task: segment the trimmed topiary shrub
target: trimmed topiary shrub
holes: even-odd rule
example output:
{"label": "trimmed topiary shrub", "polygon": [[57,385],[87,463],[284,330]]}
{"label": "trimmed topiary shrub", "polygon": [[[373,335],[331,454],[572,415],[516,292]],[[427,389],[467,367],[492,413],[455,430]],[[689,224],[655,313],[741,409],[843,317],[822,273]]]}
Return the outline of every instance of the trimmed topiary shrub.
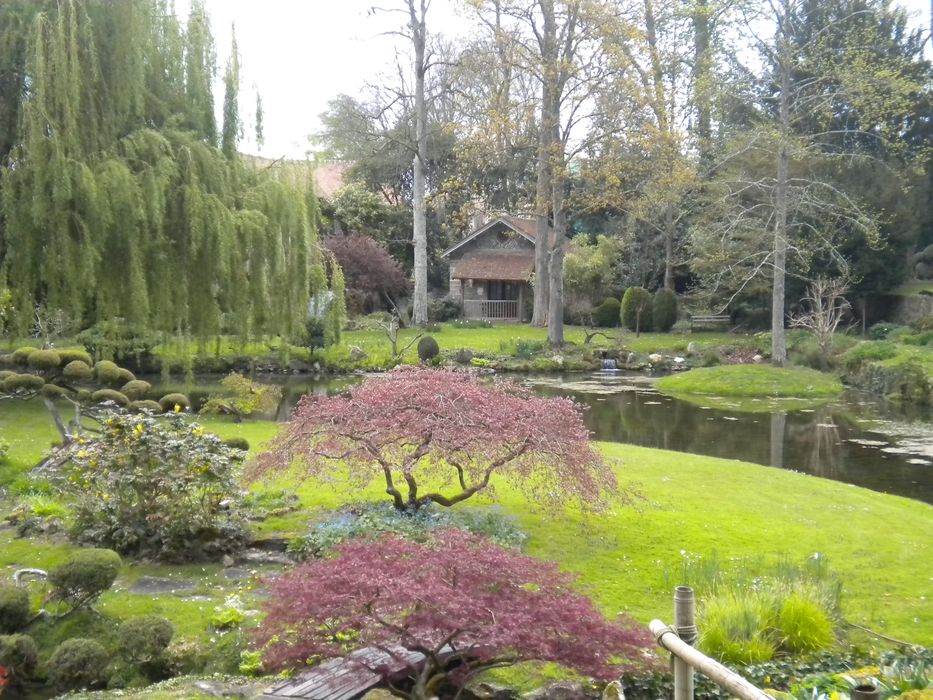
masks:
{"label": "trimmed topiary shrub", "polygon": [[0,382],[2,382],[9,377],[16,375],[18,373],[8,370],[0,370]]}
{"label": "trimmed topiary shrub", "polygon": [[30,393],[40,390],[45,383],[44,379],[36,375],[24,374],[14,374],[4,379],[0,387],[4,392],[13,393]]}
{"label": "trimmed topiary shrub", "polygon": [[82,360],[72,360],[65,365],[63,369],[63,375],[67,380],[80,382],[89,381],[93,376],[94,372],[90,365]]}
{"label": "trimmed topiary shrub", "polygon": [[141,399],[153,389],[150,383],[143,380],[134,379],[134,380],[129,381],[121,387],[121,392],[131,399],[136,400]]}
{"label": "trimmed topiary shrub", "polygon": [[653,299],[652,314],[653,327],[656,331],[663,332],[669,332],[677,320],[678,312],[678,301],[676,295],[672,290],[665,288],[657,289]]}
{"label": "trimmed topiary shrub", "polygon": [[106,683],[109,656],[105,648],[98,642],[92,639],[74,638],[65,641],[57,647],[48,662],[49,680],[53,686],[61,690],[93,689]]}
{"label": "trimmed topiary shrub", "polygon": [[95,403],[101,403],[107,401],[111,401],[122,407],[126,407],[129,403],[129,398],[121,392],[111,389],[102,389],[93,392],[90,397],[90,400]]}
{"label": "trimmed topiary shrub", "polygon": [[158,402],[153,400],[140,400],[131,402],[128,408],[134,411],[148,411],[154,413],[158,413],[162,412],[162,408]]}
{"label": "trimmed topiary shrub", "polygon": [[12,354],[12,359],[15,364],[26,366],[28,361],[28,357],[33,353],[37,351],[37,348],[29,346],[24,346],[15,350]]}
{"label": "trimmed topiary shrub", "polygon": [[136,664],[150,663],[160,657],[165,651],[170,643],[174,633],[174,629],[171,623],[166,618],[156,615],[145,615],[127,620],[120,625],[118,635],[120,653],[126,660]]}
{"label": "trimmed topiary shrub", "polygon": [[61,363],[61,356],[56,352],[52,350],[44,350],[40,349],[30,353],[27,359],[27,366],[36,370],[45,371],[51,370],[57,368]]}
{"label": "trimmed topiary shrub", "polygon": [[130,370],[121,367],[119,370],[119,380],[124,384],[131,382],[136,381],[135,375]]}
{"label": "trimmed topiary shrub", "polygon": [[158,402],[163,411],[169,412],[177,410],[182,411],[189,409],[190,403],[188,397],[180,393],[171,393],[162,397]]}
{"label": "trimmed topiary shrub", "polygon": [[35,641],[30,636],[23,634],[16,634],[7,636],[0,636],[0,667],[6,668],[11,676],[18,680],[25,680],[33,677],[38,661],[38,648]]}
{"label": "trimmed topiary shrub", "polygon": [[51,399],[57,399],[68,395],[69,391],[63,387],[47,383],[41,389],[40,393],[43,397]]}
{"label": "trimmed topiary shrub", "polygon": [[630,287],[624,294],[620,308],[620,317],[623,325],[630,330],[639,333],[643,331],[650,331],[652,327],[652,296],[647,290],[641,287]]}
{"label": "trimmed topiary shrub", "polygon": [[120,384],[125,383],[121,370],[114,362],[107,360],[103,360],[96,363],[94,367],[98,381],[107,384]]}
{"label": "trimmed topiary shrub", "polygon": [[71,349],[59,349],[57,351],[61,359],[61,363],[64,365],[74,361],[79,361],[89,366],[93,365],[93,360],[90,354],[82,349],[73,348]]}
{"label": "trimmed topiary shrub", "polygon": [[620,301],[614,298],[607,298],[593,311],[593,320],[596,326],[603,327],[617,327],[620,322]]}
{"label": "trimmed topiary shrub", "polygon": [[421,362],[425,363],[429,362],[438,355],[440,350],[437,342],[432,336],[425,336],[419,340],[417,348],[418,355]]}
{"label": "trimmed topiary shrub", "polygon": [[250,449],[250,445],[247,439],[240,437],[231,437],[222,441],[226,446],[243,451],[247,451]]}
{"label": "trimmed topiary shrub", "polygon": [[21,630],[29,620],[30,614],[30,603],[27,590],[8,584],[0,584],[0,633],[8,634]]}
{"label": "trimmed topiary shrub", "polygon": [[74,609],[91,604],[104,592],[112,586],[123,562],[117,553],[109,549],[82,549],[75,552],[61,564],[51,569],[48,574],[48,580],[52,587],[52,597],[67,603]]}

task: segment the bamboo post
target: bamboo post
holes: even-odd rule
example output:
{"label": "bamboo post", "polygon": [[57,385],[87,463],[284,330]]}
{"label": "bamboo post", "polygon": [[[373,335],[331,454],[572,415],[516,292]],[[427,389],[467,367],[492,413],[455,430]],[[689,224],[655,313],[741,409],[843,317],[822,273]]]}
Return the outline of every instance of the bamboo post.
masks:
{"label": "bamboo post", "polygon": [[681,659],[691,667],[701,672],[727,691],[734,697],[744,700],[772,700],[774,699],[742,677],[726,667],[695,649],[680,638],[674,629],[659,620],[655,619],[650,622],[649,628],[654,635],[659,645],[672,653],[676,660]]}
{"label": "bamboo post", "polygon": [[[674,629],[676,633],[684,643],[691,645],[697,640],[697,628],[695,624],[695,602],[693,589],[687,586],[676,586],[674,594]],[[694,670],[687,662],[674,654],[673,660],[674,682],[674,700],[694,700]]]}

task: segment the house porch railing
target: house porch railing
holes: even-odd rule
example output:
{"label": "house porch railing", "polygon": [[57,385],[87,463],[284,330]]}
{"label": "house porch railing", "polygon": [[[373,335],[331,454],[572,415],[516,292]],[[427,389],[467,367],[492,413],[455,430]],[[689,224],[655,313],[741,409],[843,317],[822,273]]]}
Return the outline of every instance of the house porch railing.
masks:
{"label": "house porch railing", "polygon": [[468,319],[479,319],[496,320],[517,321],[519,317],[519,302],[516,300],[469,300],[464,302],[464,316]]}

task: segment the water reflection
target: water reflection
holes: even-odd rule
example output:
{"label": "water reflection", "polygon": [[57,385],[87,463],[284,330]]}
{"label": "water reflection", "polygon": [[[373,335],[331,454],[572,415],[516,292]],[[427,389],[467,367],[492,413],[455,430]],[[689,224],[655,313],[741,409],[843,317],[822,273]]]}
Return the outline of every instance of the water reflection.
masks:
{"label": "water reflection", "polygon": [[[604,375],[575,375],[538,377],[514,376],[542,395],[570,396],[587,407],[584,420],[596,439],[740,460],[795,470],[933,503],[933,415],[915,407],[902,408],[870,402],[855,396],[818,407],[795,410],[759,404],[757,413],[742,412],[727,406],[709,407],[658,394],[645,376],[622,373]],[[284,420],[304,393],[322,394],[342,391],[362,379],[358,376],[335,379],[271,376],[258,379],[283,386],[283,399],[275,418]],[[217,386],[215,381],[193,387],[171,387],[188,393],[197,408]]]}

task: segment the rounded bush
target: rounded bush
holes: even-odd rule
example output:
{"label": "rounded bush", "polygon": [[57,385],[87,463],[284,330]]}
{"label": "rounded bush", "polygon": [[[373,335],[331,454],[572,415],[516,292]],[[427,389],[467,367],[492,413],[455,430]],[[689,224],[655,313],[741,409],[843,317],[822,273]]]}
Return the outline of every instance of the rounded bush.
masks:
{"label": "rounded bush", "polygon": [[46,371],[57,368],[61,363],[61,356],[53,350],[46,350],[38,349],[28,355],[27,360],[27,365],[31,368],[42,371]]}
{"label": "rounded bush", "polygon": [[130,403],[129,408],[134,411],[147,411],[155,413],[160,413],[162,410],[160,404],[153,400],[138,400]]}
{"label": "rounded bush", "polygon": [[162,655],[170,643],[174,633],[174,629],[171,623],[166,618],[156,615],[147,615],[129,619],[121,624],[118,631],[118,636],[120,652],[124,658],[133,663],[145,663],[150,662]]}
{"label": "rounded bush", "polygon": [[678,314],[678,301],[676,295],[672,290],[665,288],[657,289],[653,299],[652,314],[652,321],[655,330],[661,332],[669,332],[676,322]]}
{"label": "rounded bush", "polygon": [[186,410],[189,408],[190,404],[188,397],[180,393],[171,393],[162,397],[158,402],[162,410],[168,412],[174,411],[178,406],[178,410]]}
{"label": "rounded bush", "polygon": [[55,399],[63,397],[69,393],[68,390],[63,387],[48,383],[41,388],[40,393],[44,398]]}
{"label": "rounded bush", "polygon": [[425,336],[419,340],[417,348],[418,355],[420,360],[425,363],[429,362],[439,354],[440,350],[437,342],[432,336]]}
{"label": "rounded bush", "polygon": [[620,319],[620,301],[612,297],[606,299],[594,310],[593,317],[595,325],[602,327],[615,327],[619,325]]}
{"label": "rounded bush", "polygon": [[9,377],[13,376],[18,373],[8,370],[0,370],[0,384]]}
{"label": "rounded bush", "polygon": [[30,614],[30,604],[28,592],[24,589],[8,584],[0,584],[0,633],[8,634],[18,631],[24,627],[29,620]]}
{"label": "rounded bush", "polygon": [[39,391],[45,383],[44,379],[36,375],[24,374],[14,374],[4,379],[0,387],[4,391],[10,393]]}
{"label": "rounded bush", "polygon": [[75,552],[61,564],[50,570],[48,574],[48,580],[52,587],[52,594],[54,598],[65,601],[75,607],[91,603],[104,592],[110,588],[118,575],[122,562],[118,554],[110,549],[82,549]]}
{"label": "rounded bush", "polygon": [[143,380],[137,380],[135,379],[128,382],[121,387],[121,392],[131,399],[136,400],[140,399],[150,392],[152,388],[151,384]]}
{"label": "rounded bush", "polygon": [[94,367],[98,381],[107,384],[120,384],[125,383],[121,370],[114,362],[107,360],[103,360],[96,363]]}
{"label": "rounded bush", "polygon": [[122,407],[127,407],[130,401],[128,397],[124,394],[118,391],[110,389],[102,389],[93,392],[90,397],[90,400],[95,403],[101,403],[107,401],[111,401]]}
{"label": "rounded bush", "polygon": [[86,363],[81,359],[69,361],[63,368],[63,374],[66,379],[79,382],[89,381],[93,376],[94,372],[89,363]]}
{"label": "rounded bush", "polygon": [[16,634],[7,636],[0,636],[0,666],[4,667],[9,670],[14,677],[21,680],[31,678],[35,671],[38,661],[38,646],[31,636],[23,634]]}
{"label": "rounded bush", "polygon": [[91,400],[91,396],[93,392],[90,389],[82,388],[77,390],[76,395],[76,400],[83,402],[87,402]]}
{"label": "rounded bush", "polygon": [[24,346],[15,350],[12,354],[13,363],[24,366],[27,364],[30,355],[38,350],[37,348],[29,346]]}
{"label": "rounded bush", "polygon": [[247,439],[240,437],[233,437],[223,440],[224,444],[232,448],[247,451],[250,449],[250,445]]}
{"label": "rounded bush", "polygon": [[57,351],[61,358],[61,362],[64,366],[73,361],[79,361],[89,366],[93,365],[93,360],[90,354],[84,350],[79,348],[73,348],[69,349],[59,349]]}
{"label": "rounded bush", "polygon": [[57,647],[47,664],[49,679],[56,688],[63,690],[75,690],[96,687],[106,682],[109,657],[105,648],[97,640],[82,638],[74,638],[65,641]]}
{"label": "rounded bush", "polygon": [[125,384],[131,382],[136,381],[136,378],[133,372],[125,368],[119,368],[119,381]]}
{"label": "rounded bush", "polygon": [[620,317],[623,325],[630,330],[638,332],[650,331],[652,327],[652,296],[646,289],[639,287],[630,287],[624,294],[620,307]]}

